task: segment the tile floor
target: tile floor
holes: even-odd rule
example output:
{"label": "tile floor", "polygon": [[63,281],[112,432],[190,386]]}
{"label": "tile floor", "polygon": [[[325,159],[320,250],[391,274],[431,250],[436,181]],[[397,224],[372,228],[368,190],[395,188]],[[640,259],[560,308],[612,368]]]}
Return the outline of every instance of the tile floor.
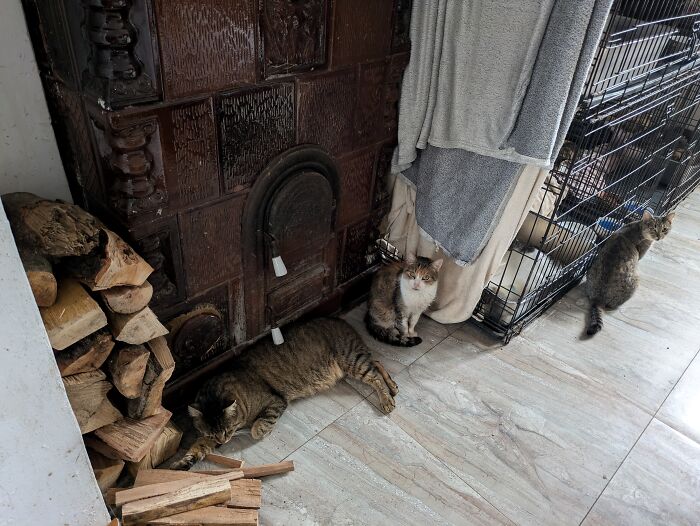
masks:
{"label": "tile floor", "polygon": [[392,348],[373,341],[362,328],[363,306],[345,316],[360,332],[400,386],[396,410],[386,418],[375,408],[376,398],[363,384],[343,383],[327,393],[291,404],[271,436],[258,443],[242,436],[220,452],[255,463],[294,459],[296,472],[265,481],[262,525],[435,525],[439,524],[628,525],[700,525],[700,234],[700,192],[682,205],[673,231],[667,239],[655,246],[641,263],[642,285],[636,296],[616,312],[605,316],[606,329],[592,340],[581,340],[587,303],[580,287],[574,290],[504,348],[471,324],[442,326],[425,317],[418,326],[424,344],[411,349]]}

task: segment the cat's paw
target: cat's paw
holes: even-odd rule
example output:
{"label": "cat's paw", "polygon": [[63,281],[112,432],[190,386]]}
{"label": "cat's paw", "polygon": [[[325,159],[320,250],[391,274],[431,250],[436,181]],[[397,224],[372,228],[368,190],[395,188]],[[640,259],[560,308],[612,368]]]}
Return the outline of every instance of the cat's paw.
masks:
{"label": "cat's paw", "polygon": [[381,411],[385,414],[389,414],[394,410],[396,405],[393,397],[384,397],[380,399],[380,407]]}
{"label": "cat's paw", "polygon": [[265,421],[256,421],[251,428],[251,435],[254,440],[259,440],[265,437],[271,433],[273,426],[274,425],[270,423]]}
{"label": "cat's paw", "polygon": [[176,470],[189,470],[196,462],[196,458],[190,455],[186,455],[181,459],[173,463],[169,469]]}
{"label": "cat's paw", "polygon": [[387,375],[385,379],[386,384],[392,396],[394,396],[394,397],[398,394],[399,390],[398,385],[394,382],[392,378]]}

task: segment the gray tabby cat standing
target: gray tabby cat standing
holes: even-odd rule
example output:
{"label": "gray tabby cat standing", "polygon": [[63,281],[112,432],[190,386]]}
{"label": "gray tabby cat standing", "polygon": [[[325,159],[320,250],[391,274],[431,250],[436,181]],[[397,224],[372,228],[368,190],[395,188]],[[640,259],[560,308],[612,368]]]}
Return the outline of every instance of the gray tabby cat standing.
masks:
{"label": "gray tabby cat standing", "polygon": [[410,347],[421,344],[422,340],[414,330],[422,313],[429,307],[436,297],[437,289],[438,273],[443,263],[442,258],[435,261],[422,257],[407,256],[403,264],[396,263],[384,267],[377,272],[372,283],[365,322],[369,333],[378,340],[392,345]]}
{"label": "gray tabby cat standing", "polygon": [[590,318],[587,330],[587,335],[594,335],[603,328],[602,309],[616,309],[631,298],[638,286],[639,278],[637,269],[639,260],[643,257],[653,242],[664,238],[670,230],[675,213],[671,213],[663,217],[655,217],[646,210],[641,220],[628,224],[616,232],[603,244],[586,277],[586,291],[591,303]]}
{"label": "gray tabby cat standing", "polygon": [[270,433],[275,423],[285,410],[289,401],[309,396],[330,388],[346,376],[362,381],[372,387],[379,397],[379,407],[386,414],[395,408],[394,396],[398,393],[398,388],[380,362],[373,360],[369,350],[352,327],[341,319],[319,319],[304,323],[296,324],[285,330],[285,343],[276,346],[270,341],[260,341],[235,360],[229,370],[209,379],[198,391],[195,402],[188,408],[195,428],[201,436],[180,460],[173,465],[173,469],[187,469],[219,445],[228,442],[240,428],[250,428],[253,439],[261,439]]}

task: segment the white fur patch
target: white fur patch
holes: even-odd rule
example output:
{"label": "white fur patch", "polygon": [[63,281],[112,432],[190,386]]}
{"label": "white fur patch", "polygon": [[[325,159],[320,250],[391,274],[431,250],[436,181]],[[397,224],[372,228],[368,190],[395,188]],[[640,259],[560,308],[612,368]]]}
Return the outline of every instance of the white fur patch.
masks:
{"label": "white fur patch", "polygon": [[400,289],[403,302],[410,310],[416,313],[425,311],[435,299],[437,291],[437,282],[428,285],[423,282],[418,290],[413,289],[413,281],[402,274],[400,281]]}

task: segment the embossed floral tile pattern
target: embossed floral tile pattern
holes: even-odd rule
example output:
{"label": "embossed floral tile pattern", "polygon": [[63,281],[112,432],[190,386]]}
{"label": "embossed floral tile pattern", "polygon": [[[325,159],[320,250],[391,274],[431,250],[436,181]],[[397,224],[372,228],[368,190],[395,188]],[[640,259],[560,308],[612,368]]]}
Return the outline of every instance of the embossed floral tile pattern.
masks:
{"label": "embossed floral tile pattern", "polygon": [[423,317],[418,327],[424,343],[406,350],[377,343],[363,330],[364,305],[345,315],[399,384],[396,408],[388,417],[376,410],[377,398],[365,385],[350,381],[316,397],[292,403],[270,438],[256,443],[247,436],[224,447],[225,453],[258,463],[294,459],[296,472],[266,482],[261,524],[445,524],[620,525],[696,524],[700,513],[697,482],[700,478],[699,372],[700,324],[700,297],[695,293],[700,277],[693,271],[700,263],[700,256],[688,225],[700,224],[700,193],[680,208],[676,228],[667,239],[653,247],[641,264],[642,282],[639,294],[617,312],[606,315],[606,328],[591,341],[581,340],[586,310],[580,289],[576,289],[505,347],[471,324],[445,327]]}

